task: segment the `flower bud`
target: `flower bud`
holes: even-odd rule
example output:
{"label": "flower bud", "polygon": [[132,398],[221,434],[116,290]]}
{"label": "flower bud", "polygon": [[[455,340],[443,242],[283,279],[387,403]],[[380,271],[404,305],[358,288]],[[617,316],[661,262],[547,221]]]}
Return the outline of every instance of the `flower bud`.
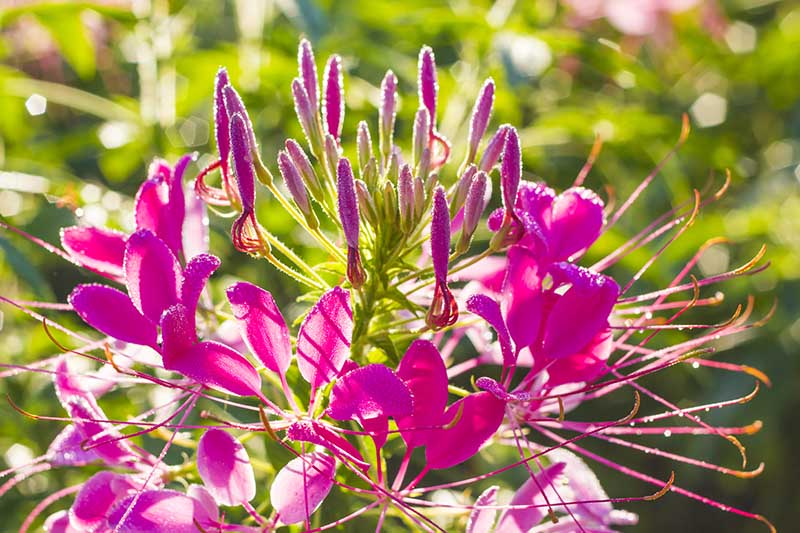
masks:
{"label": "flower bud", "polygon": [[324,140],[325,160],[332,176],[336,176],[340,154],[338,144],[335,138],[330,134],[326,134]]}
{"label": "flower bud", "polygon": [[501,189],[504,208],[507,215],[513,214],[522,170],[521,150],[519,138],[515,128],[510,128],[507,135],[503,153],[503,157],[501,167]]}
{"label": "flower bud", "polygon": [[393,183],[390,181],[386,181],[383,188],[383,197],[384,223],[395,224],[398,217],[397,197]]}
{"label": "flower bud", "polygon": [[260,238],[254,212],[255,194],[255,174],[252,151],[247,126],[245,119],[239,112],[231,116],[230,125],[231,143],[233,166],[236,175],[242,212],[234,223],[231,230],[233,243],[236,249],[245,253],[254,254],[263,251],[266,245]]}
{"label": "flower bud", "polygon": [[436,115],[436,106],[438,87],[435,60],[434,54],[431,48],[427,46],[423,46],[419,53],[418,62],[418,93],[420,106],[427,109],[429,117],[429,132],[432,133],[435,127]]}
{"label": "flower bud", "polygon": [[385,175],[386,179],[390,181],[395,181],[399,178],[400,160],[400,155],[397,150],[393,150],[393,151],[389,159]]}
{"label": "flower bud", "polygon": [[359,237],[359,211],[352,168],[348,159],[344,157],[338,161],[337,172],[338,208],[340,220],[348,249],[347,277],[354,288],[360,288],[366,280],[366,274],[361,263],[358,245]]}
{"label": "flower bud", "polygon": [[387,161],[392,151],[394,130],[397,105],[397,78],[390,69],[386,74],[381,84],[381,98],[379,112],[379,148],[384,162]]}
{"label": "flower bud", "polygon": [[451,217],[454,216],[463,205],[468,194],[474,176],[477,171],[477,167],[473,164],[470,164],[461,176],[455,186],[452,200],[450,206]]}
{"label": "flower bud", "polygon": [[317,70],[312,48],[310,42],[306,39],[301,39],[298,49],[298,63],[299,77],[302,81],[303,86],[306,92],[311,108],[317,111],[319,102],[319,91]]}
{"label": "flower bud", "polygon": [[378,211],[374,201],[365,182],[357,179],[355,182],[355,189],[361,217],[374,228],[378,225]]}
{"label": "flower bud", "polygon": [[412,152],[412,165],[416,165],[421,159],[423,150],[429,146],[429,139],[430,135],[429,128],[429,115],[427,110],[422,106],[416,113],[414,122]]}
{"label": "flower bud", "polygon": [[489,180],[488,175],[481,170],[474,177],[471,182],[464,207],[464,215],[461,236],[457,248],[457,253],[464,253],[469,248],[470,242],[488,202],[486,193]]}
{"label": "flower bud", "polygon": [[430,231],[431,237],[430,242],[435,281],[434,295],[428,312],[426,316],[426,323],[430,328],[435,330],[454,324],[458,318],[458,305],[447,284],[447,280],[450,246],[450,220],[448,207],[444,189],[440,186],[434,191],[432,217]]}
{"label": "flower bud", "polygon": [[223,186],[226,190],[229,186],[230,172],[229,166],[230,152],[230,118],[225,106],[225,87],[230,86],[227,70],[221,66],[215,78],[214,109],[215,138],[220,158]]}
{"label": "flower bud", "polygon": [[364,181],[367,185],[370,190],[375,190],[378,180],[379,173],[378,168],[377,161],[375,157],[371,157],[367,163],[365,167],[363,172],[362,177]]}
{"label": "flower bud", "polygon": [[292,83],[292,89],[295,111],[310,147],[312,152],[318,159],[322,159],[324,146],[323,148],[322,134],[319,127],[319,123],[316,118],[316,109],[312,106],[307,93],[300,78],[295,78]]}
{"label": "flower bud", "polygon": [[499,127],[497,131],[487,144],[478,166],[480,170],[489,173],[500,158],[504,148],[508,132],[511,126],[504,124]]}
{"label": "flower bud", "polygon": [[[422,150],[419,162],[418,162],[416,175],[422,179],[428,184],[430,183],[431,165],[431,149],[426,147]],[[428,189],[430,192],[431,188]]]}
{"label": "flower bud", "polygon": [[403,232],[407,233],[412,229],[414,214],[414,201],[413,178],[410,167],[406,164],[402,168],[398,177],[397,188],[398,203],[401,227]]}
{"label": "flower bud", "polygon": [[285,148],[288,155],[299,172],[303,179],[306,186],[314,197],[319,200],[321,198],[322,188],[318,178],[306,154],[300,145],[293,139],[287,139],[285,142]]}
{"label": "flower bud", "polygon": [[493,81],[490,77],[484,83],[474,105],[471,118],[468,142],[468,151],[466,161],[471,164],[474,161],[480,142],[486,130],[491,115],[494,98],[495,87]]}
{"label": "flower bud", "polygon": [[357,148],[359,163],[359,169],[363,178],[364,167],[365,168],[369,160],[373,156],[372,149],[371,138],[368,125],[365,121],[361,121],[358,126],[357,133]]}
{"label": "flower bud", "polygon": [[279,170],[284,180],[285,184],[297,206],[303,214],[309,226],[312,228],[318,227],[318,221],[309,201],[301,174],[286,151],[280,151],[277,160]]}
{"label": "flower bud", "polygon": [[414,218],[416,222],[422,218],[425,208],[425,185],[422,179],[417,176],[414,180]]}
{"label": "flower bud", "polygon": [[338,143],[342,130],[345,110],[344,101],[343,73],[342,70],[341,58],[337,55],[333,55],[328,60],[325,70],[323,84],[325,93],[322,108],[323,122],[325,126],[325,133],[332,135]]}

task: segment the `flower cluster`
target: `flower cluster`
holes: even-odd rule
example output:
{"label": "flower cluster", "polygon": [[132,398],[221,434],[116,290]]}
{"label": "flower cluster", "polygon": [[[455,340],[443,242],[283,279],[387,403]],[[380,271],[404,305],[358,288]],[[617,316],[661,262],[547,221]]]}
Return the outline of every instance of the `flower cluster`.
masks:
{"label": "flower cluster", "polygon": [[[193,179],[185,179],[193,157],[152,164],[135,200],[136,231],[129,235],[101,227],[64,227],[60,249],[4,225],[107,281],[75,286],[66,303],[39,306],[76,313],[97,335],[72,331],[38,314],[35,304],[3,300],[42,321],[49,336],[55,326],[80,344],[26,370],[50,373],[67,424],[43,456],[3,476],[15,475],[0,488],[1,495],[21,480],[51,468],[92,466],[96,473],[78,485],[53,492],[25,518],[23,532],[58,499],[76,494],[68,509],[48,514],[45,531],[270,531],[300,523],[303,531],[331,530],[351,521],[379,530],[392,524],[423,531],[512,532],[606,531],[638,522],[635,514],[615,507],[658,498],[671,491],[768,524],[762,517],[697,494],[672,482],[615,462],[591,450],[591,441],[599,440],[732,476],[752,477],[763,469],[746,470],[746,451],[736,436],[754,432],[757,426],[716,427],[703,420],[702,412],[750,400],[756,394],[684,409],[637,381],[643,376],[682,364],[742,372],[767,382],[755,369],[707,359],[716,339],[760,325],[750,319],[751,306],[720,324],[686,324],[678,320],[693,307],[720,304],[721,296],[704,297],[700,289],[757,270],[763,251],[741,268],[698,280],[691,269],[713,241],[696,254],[665,289],[633,295],[628,293],[666,247],[690,227],[699,209],[722,194],[700,195],[660,217],[617,250],[589,266],[579,264],[591,245],[616,223],[657,174],[661,164],[616,211],[583,184],[598,150],[594,151],[572,187],[561,192],[523,177],[521,140],[515,127],[501,124],[485,143],[496,90],[491,78],[483,84],[472,111],[464,158],[456,171],[449,164],[455,149],[437,127],[438,86],[434,52],[425,46],[418,57],[418,98],[409,152],[394,139],[399,79],[389,70],[381,83],[376,145],[368,123],[358,123],[353,158],[344,151],[344,65],[337,55],[326,61],[321,84],[311,45],[304,39],[298,49],[299,74],[290,87],[305,142],[289,138],[274,159],[283,184],[276,182],[261,152],[247,109],[223,67],[213,89],[217,157]],[[241,279],[225,289],[227,301],[215,302],[206,286],[222,262],[209,252],[207,205],[230,210],[232,246],[255,259],[264,259],[306,290],[300,301],[314,301],[293,328],[268,288]],[[739,470],[636,443],[636,435],[709,434],[729,440],[743,455]],[[327,255],[325,263],[311,264],[259,222],[257,191],[268,193]],[[568,419],[567,413],[621,389],[632,391],[633,409],[627,416],[587,422]],[[137,388],[158,392],[151,408],[125,421],[109,418],[99,404],[104,396]],[[609,498],[585,458],[655,486],[655,495]],[[630,253],[661,239],[665,243],[629,282],[622,284],[606,274],[610,267]],[[692,338],[658,347],[651,342],[662,330],[696,330]],[[499,206],[490,213],[493,179],[500,182]],[[643,397],[659,410],[651,416],[638,416]],[[173,465],[166,456],[173,446],[184,450],[183,460]],[[167,441],[159,452],[152,451],[153,438]],[[667,419],[679,419],[681,425],[657,426]],[[75,358],[91,362],[76,371]]]}

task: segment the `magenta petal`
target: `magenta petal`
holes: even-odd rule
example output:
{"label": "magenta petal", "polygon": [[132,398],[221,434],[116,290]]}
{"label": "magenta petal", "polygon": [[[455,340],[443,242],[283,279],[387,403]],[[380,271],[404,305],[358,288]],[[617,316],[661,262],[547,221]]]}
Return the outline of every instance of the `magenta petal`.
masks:
{"label": "magenta petal", "polygon": [[197,466],[200,477],[208,490],[221,505],[234,506],[241,505],[255,498],[256,490],[254,473],[247,452],[242,444],[232,436],[220,429],[213,428],[206,431],[199,440],[197,452]]}
{"label": "magenta petal", "polygon": [[484,506],[489,507],[496,506],[497,502],[496,495],[498,490],[498,486],[492,486],[487,489],[476,499],[474,507],[468,519],[465,533],[491,533],[497,514],[497,509],[483,509]]}
{"label": "magenta petal", "polygon": [[294,424],[287,429],[287,437],[291,440],[295,441],[308,442],[322,447],[328,450],[335,455],[341,461],[349,461],[365,472],[369,470],[370,464],[364,461],[361,455],[355,447],[348,441],[344,438],[317,421],[302,421]]}
{"label": "magenta petal", "polygon": [[55,437],[48,448],[46,455],[50,463],[54,466],[83,466],[100,459],[92,450],[84,450],[82,445],[85,438],[78,430],[75,425],[68,425]]}
{"label": "magenta petal", "polygon": [[607,325],[609,315],[621,290],[614,280],[609,277],[569,263],[558,263],[551,268],[556,289],[560,286],[569,286],[568,290],[556,300],[550,311],[543,340],[543,353],[549,358],[556,359],[573,354],[584,348],[595,335]]}
{"label": "magenta petal", "polygon": [[271,294],[267,291],[247,282],[238,282],[228,288],[226,292],[234,315],[238,322],[242,337],[251,353],[264,363],[267,368],[283,376],[291,363],[292,352],[289,331],[284,319]]}
{"label": "magenta petal", "polygon": [[186,307],[181,304],[176,304],[164,312],[160,324],[162,332],[162,342],[161,351],[164,368],[169,368],[189,349],[197,342],[197,338],[194,319]]}
{"label": "magenta petal", "polygon": [[553,387],[567,383],[584,382],[591,383],[605,373],[608,369],[606,362],[613,348],[613,337],[610,329],[603,329],[595,336],[586,347],[576,353],[554,361],[546,368],[549,376],[548,386]]}
{"label": "magenta petal", "polygon": [[[195,514],[205,514],[209,523],[212,524],[219,522],[219,510],[217,502],[210,492],[203,485],[191,484],[186,490],[186,495],[195,500],[199,506],[199,512]],[[199,519],[198,520],[203,526],[203,520]]]}
{"label": "magenta petal", "polygon": [[297,339],[298,366],[302,376],[311,384],[312,393],[338,375],[344,363],[350,356],[350,345],[353,327],[352,315],[348,292],[337,286],[324,294],[307,315],[300,328]]}
{"label": "magenta petal", "polygon": [[80,531],[91,532],[102,530],[105,525],[107,513],[117,500],[135,487],[131,480],[126,476],[108,471],[101,471],[87,480],[78,493],[69,511],[69,521],[70,525]]}
{"label": "magenta petal", "polygon": [[166,244],[149,230],[139,230],[129,238],[126,248],[124,264],[128,294],[135,307],[154,323],[158,323],[164,310],[179,301],[180,289],[182,278],[181,268],[175,256]]}
{"label": "magenta petal", "polygon": [[411,415],[404,417],[399,417],[396,421],[407,447],[412,448],[425,445],[434,433],[432,428],[439,427],[447,404],[448,394],[447,386],[448,382],[446,368],[438,349],[428,340],[415,340],[409,347],[398,367],[397,374],[405,383],[412,395],[413,402]]}
{"label": "magenta petal", "polygon": [[272,505],[277,512],[279,521],[284,524],[292,524],[305,521],[313,514],[327,496],[332,488],[335,471],[335,460],[330,456],[321,452],[314,452],[299,456],[291,461],[279,471],[274,480],[270,489],[270,500]]}
{"label": "magenta petal", "polygon": [[593,192],[582,187],[577,187],[566,190],[553,201],[550,216],[548,242],[550,257],[556,260],[566,260],[574,254],[589,247],[599,237],[604,221],[603,211],[604,205],[601,199]]}
{"label": "magenta petal", "polygon": [[82,446],[91,446],[91,451],[109,465],[118,465],[130,467],[137,462],[141,463],[141,458],[136,456],[126,440],[121,439],[122,434],[113,428],[110,423],[104,423],[99,421],[107,420],[107,416],[96,404],[93,399],[77,396],[60,399],[63,406],[69,415],[81,436]]}
{"label": "magenta petal", "polygon": [[183,277],[183,282],[181,288],[181,302],[193,316],[198,304],[199,299],[208,279],[217,269],[221,263],[218,257],[208,254],[199,254],[191,259],[184,270]]}
{"label": "magenta petal", "polygon": [[82,533],[80,529],[73,528],[69,522],[68,512],[65,509],[54,513],[47,517],[42,527],[46,533]]}
{"label": "magenta petal", "polygon": [[157,347],[157,330],[155,324],[143,316],[133,304],[128,296],[119,290],[107,286],[95,284],[77,285],[67,299],[78,315],[88,324],[106,335],[126,342]]}
{"label": "magenta petal", "polygon": [[[516,492],[509,505],[526,506],[531,506],[526,508],[508,509],[500,518],[495,533],[521,533],[528,532],[546,516],[548,508],[540,487],[548,487],[553,483],[554,479],[564,471],[565,463],[557,463],[534,475],[536,479],[528,479]],[[552,495],[552,491],[547,492]]]}
{"label": "magenta petal", "polygon": [[243,356],[228,346],[214,341],[206,341],[194,345],[184,352],[172,358],[168,367],[165,358],[165,368],[176,371],[208,387],[225,392],[241,396],[261,396],[261,377],[250,362]]}
{"label": "magenta petal", "polygon": [[328,415],[337,420],[348,420],[353,419],[362,420],[383,417],[400,417],[410,415],[412,411],[412,399],[410,391],[400,378],[389,368],[380,364],[370,364],[352,371],[338,379],[334,385],[330,395],[330,402],[328,410]]}
{"label": "magenta petal", "polygon": [[103,228],[73,226],[61,229],[61,240],[62,246],[77,263],[91,270],[116,281],[124,280],[123,264],[125,247],[127,236],[120,232]]}
{"label": "magenta petal", "polygon": [[117,530],[121,533],[142,533],[159,532],[182,533],[197,533],[196,520],[201,523],[207,519],[207,515],[198,502],[182,493],[172,490],[146,490],[141,493],[132,510],[123,523],[119,523],[127,509],[133,502],[135,495],[130,495],[116,504],[109,515],[108,522],[109,527]]}
{"label": "magenta petal", "polygon": [[481,317],[489,323],[495,330],[497,334],[503,358],[503,367],[507,368],[514,365],[516,361],[516,356],[511,341],[508,330],[502,316],[500,306],[495,300],[484,294],[477,294],[470,297],[467,301],[467,309],[471,312]]}
{"label": "magenta petal", "polygon": [[442,420],[445,425],[452,422],[460,411],[460,418],[448,429],[443,428],[435,431],[427,443],[426,452],[427,466],[432,469],[442,469],[452,467],[474,456],[485,442],[493,435],[503,421],[505,404],[486,391],[472,394],[459,400],[450,406],[445,413]]}
{"label": "magenta petal", "polygon": [[508,252],[508,264],[504,290],[507,297],[505,302],[506,320],[507,327],[516,347],[520,349],[533,343],[539,338],[543,309],[542,280],[545,274],[541,270],[535,255],[532,251],[521,246],[512,246]]}

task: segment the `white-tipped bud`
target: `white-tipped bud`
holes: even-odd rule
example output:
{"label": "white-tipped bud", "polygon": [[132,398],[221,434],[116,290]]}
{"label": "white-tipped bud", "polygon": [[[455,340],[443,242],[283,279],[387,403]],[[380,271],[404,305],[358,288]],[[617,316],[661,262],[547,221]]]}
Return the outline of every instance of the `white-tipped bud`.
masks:
{"label": "white-tipped bud", "polygon": [[361,121],[358,126],[357,133],[357,148],[359,164],[359,169],[363,178],[363,172],[369,160],[373,156],[372,149],[371,138],[368,125],[365,121]]}

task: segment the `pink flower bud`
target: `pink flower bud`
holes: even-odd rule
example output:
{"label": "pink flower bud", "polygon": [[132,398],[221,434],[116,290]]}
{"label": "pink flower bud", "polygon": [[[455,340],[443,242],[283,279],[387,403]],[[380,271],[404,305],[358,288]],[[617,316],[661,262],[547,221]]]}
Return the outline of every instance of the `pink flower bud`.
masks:
{"label": "pink flower bud", "polygon": [[449,289],[447,283],[448,266],[450,249],[450,220],[448,207],[444,189],[440,185],[434,192],[432,217],[430,229],[431,237],[431,252],[435,281],[434,295],[425,322],[433,329],[439,329],[454,324],[458,318],[458,308],[457,303]]}
{"label": "pink flower bud", "polygon": [[516,129],[512,127],[508,132],[503,152],[503,157],[501,167],[501,188],[504,208],[506,212],[507,216],[513,216],[514,208],[522,170],[521,150],[519,138]]}
{"label": "pink flower bud", "polygon": [[319,102],[319,93],[318,78],[314,56],[312,47],[310,43],[307,39],[301,39],[298,49],[298,63],[299,77],[302,81],[302,83],[308,97],[311,108],[317,111]]}
{"label": "pink flower bud", "polygon": [[497,131],[487,144],[478,166],[480,170],[489,173],[500,158],[504,148],[508,132],[511,126],[504,124],[499,127]]}
{"label": "pink flower bud", "polygon": [[408,232],[413,224],[414,218],[414,201],[413,178],[411,170],[408,165],[404,165],[400,171],[397,186],[397,191],[400,220],[403,231]]}
{"label": "pink flower bud", "polygon": [[467,162],[471,163],[473,162],[481,140],[486,130],[491,115],[494,98],[495,87],[493,80],[490,78],[486,80],[476,101],[472,113],[469,135]]}
{"label": "pink flower bud", "polygon": [[228,84],[223,89],[226,110],[230,121],[232,121],[235,114],[241,114],[250,145],[250,150],[255,152],[258,146],[253,127],[245,106],[238,92],[234,89],[232,85]]}
{"label": "pink flower bud", "polygon": [[452,200],[450,205],[451,215],[452,217],[462,207],[467,196],[474,177],[477,171],[477,167],[473,164],[470,164],[459,179],[455,187]]}
{"label": "pink flower bud", "polygon": [[373,199],[365,182],[357,179],[355,183],[356,194],[358,202],[360,215],[372,226],[376,226],[378,222],[377,208]]}
{"label": "pink flower bud", "polygon": [[242,212],[232,226],[232,237],[233,243],[237,250],[250,254],[254,254],[262,250],[263,246],[257,234],[257,224],[254,213],[255,193],[255,172],[251,147],[247,126],[245,119],[239,112],[231,117],[230,129],[233,166],[237,179],[239,194],[241,200]]}
{"label": "pink flower bud", "polygon": [[230,137],[229,127],[230,121],[225,105],[225,87],[229,86],[229,80],[227,72],[223,66],[219,68],[215,81],[214,110],[215,138],[220,157],[220,161],[223,183],[227,183],[229,179]]}
{"label": "pink flower bud", "polygon": [[299,144],[293,139],[287,139],[285,142],[285,149],[295,166],[299,171],[306,185],[315,197],[319,198],[321,191],[321,185],[311,164],[305,152]]}
{"label": "pink flower bud", "polygon": [[295,111],[304,133],[313,153],[319,157],[322,153],[323,148],[322,137],[316,117],[316,110],[311,104],[310,100],[302,82],[299,78],[295,78],[292,83],[292,89]]}
{"label": "pink flower bud", "polygon": [[312,213],[311,208],[301,174],[286,151],[280,151],[277,160],[279,170],[290,193],[295,203],[307,218]]}
{"label": "pink flower bud", "polygon": [[419,53],[418,64],[418,93],[420,106],[427,109],[430,119],[429,130],[432,134],[435,127],[436,109],[436,104],[438,88],[435,60],[434,54],[431,48],[427,46],[423,46]]}
{"label": "pink flower bud", "polygon": [[369,160],[372,156],[372,149],[371,138],[368,125],[365,121],[361,121],[358,126],[357,133],[357,148],[359,163],[359,168],[362,174]]}
{"label": "pink flower bud", "polygon": [[338,142],[341,135],[345,111],[344,102],[343,72],[342,71],[341,58],[337,55],[333,55],[329,59],[326,65],[323,84],[325,93],[322,107],[323,115],[323,121],[326,128],[326,132],[334,137]]}
{"label": "pink flower bud", "polygon": [[459,251],[465,251],[469,246],[470,240],[476,229],[482,215],[488,203],[488,199],[486,195],[487,185],[489,181],[487,174],[481,171],[471,180],[471,182],[464,207],[464,216],[461,236],[458,247]]}
{"label": "pink flower bud", "polygon": [[429,132],[430,117],[428,111],[424,107],[420,107],[416,113],[414,122],[412,152],[412,166],[420,162],[423,150],[429,147],[430,131]]}
{"label": "pink flower bud", "polygon": [[394,130],[397,104],[397,78],[390,69],[386,74],[381,84],[381,99],[379,111],[379,139],[380,151],[385,162],[387,160],[391,152],[393,141],[392,139]]}
{"label": "pink flower bud", "polygon": [[359,235],[359,212],[352,169],[349,160],[343,157],[338,162],[337,172],[338,208],[340,220],[348,248],[348,256],[347,277],[353,287],[358,288],[363,284],[366,278],[366,274],[362,266],[358,247]]}

